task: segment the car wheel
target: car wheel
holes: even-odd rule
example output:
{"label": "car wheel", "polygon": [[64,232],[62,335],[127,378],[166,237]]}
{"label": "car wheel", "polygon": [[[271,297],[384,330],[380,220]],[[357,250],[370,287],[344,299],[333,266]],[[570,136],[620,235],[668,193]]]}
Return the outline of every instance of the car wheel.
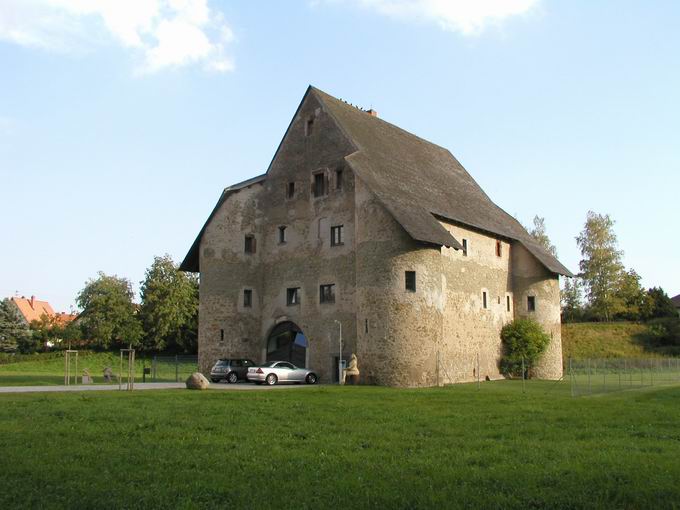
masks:
{"label": "car wheel", "polygon": [[309,384],[316,384],[318,379],[316,375],[317,374],[311,373],[307,375],[306,379],[306,383]]}
{"label": "car wheel", "polygon": [[238,375],[234,372],[232,372],[228,374],[227,378],[227,382],[232,384],[237,382],[238,380]]}
{"label": "car wheel", "polygon": [[219,379],[213,378],[211,378],[211,382],[216,383],[220,382],[219,381]]}
{"label": "car wheel", "polygon": [[271,386],[276,385],[278,380],[277,376],[274,374],[269,374],[266,378],[266,383]]}

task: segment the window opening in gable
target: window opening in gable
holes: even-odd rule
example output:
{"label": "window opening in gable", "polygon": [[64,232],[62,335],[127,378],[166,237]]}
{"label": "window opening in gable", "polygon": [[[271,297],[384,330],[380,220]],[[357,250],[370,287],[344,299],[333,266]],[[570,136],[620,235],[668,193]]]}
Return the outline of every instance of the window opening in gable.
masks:
{"label": "window opening in gable", "polygon": [[253,254],[256,253],[256,240],[254,236],[252,235],[246,235],[245,238],[245,244],[244,249],[245,253],[249,254]]}
{"label": "window opening in gable", "polygon": [[244,289],[243,300],[243,306],[246,307],[252,307],[252,290],[250,289]]}
{"label": "window opening in gable", "polygon": [[331,246],[336,246],[344,244],[344,238],[343,225],[331,226]]}

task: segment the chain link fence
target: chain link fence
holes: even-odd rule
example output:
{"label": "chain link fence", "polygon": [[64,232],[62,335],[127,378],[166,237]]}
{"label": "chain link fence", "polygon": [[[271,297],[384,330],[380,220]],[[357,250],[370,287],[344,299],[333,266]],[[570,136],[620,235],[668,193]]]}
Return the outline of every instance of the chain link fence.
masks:
{"label": "chain link fence", "polygon": [[604,359],[592,358],[577,359],[569,358],[565,372],[568,376],[572,396],[588,395],[622,391],[628,389],[680,383],[680,358],[608,358]]}

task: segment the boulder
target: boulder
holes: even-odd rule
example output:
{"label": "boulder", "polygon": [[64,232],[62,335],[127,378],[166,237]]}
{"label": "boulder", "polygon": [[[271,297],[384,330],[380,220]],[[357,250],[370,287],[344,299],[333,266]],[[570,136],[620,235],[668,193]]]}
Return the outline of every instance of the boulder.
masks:
{"label": "boulder", "polygon": [[198,372],[194,372],[186,381],[186,385],[187,389],[191,389],[204,390],[209,387],[209,382],[205,376]]}

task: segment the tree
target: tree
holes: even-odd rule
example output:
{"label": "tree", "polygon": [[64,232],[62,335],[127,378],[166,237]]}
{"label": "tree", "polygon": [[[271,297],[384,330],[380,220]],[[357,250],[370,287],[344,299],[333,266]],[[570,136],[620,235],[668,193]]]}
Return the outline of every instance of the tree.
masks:
{"label": "tree", "polygon": [[618,284],[616,291],[616,298],[621,302],[622,306],[621,310],[616,314],[616,318],[628,320],[638,320],[647,313],[646,310],[650,308],[648,295],[644,288],[640,285],[640,276],[632,269],[622,272]]}
{"label": "tree", "polygon": [[550,253],[557,258],[557,251],[556,247],[552,244],[547,234],[545,223],[545,219],[536,215],[533,219],[533,228],[528,230],[529,234],[533,237],[535,241],[546,249]]}
{"label": "tree", "polygon": [[584,281],[589,307],[594,317],[600,320],[609,321],[617,313],[622,312],[625,306],[617,292],[624,269],[621,261],[622,251],[618,250],[616,236],[613,231],[614,221],[607,215],[600,215],[589,210],[584,228],[576,239],[583,257],[579,264],[581,272],[580,276]]}
{"label": "tree", "polygon": [[10,353],[18,351],[26,353],[34,352],[35,346],[32,340],[31,333],[26,324],[20,318],[10,300],[7,299],[0,301],[0,352]]}
{"label": "tree", "polygon": [[195,351],[197,335],[198,297],[198,279],[194,276],[180,271],[169,255],[161,257],[155,257],[152,266],[146,270],[145,279],[141,284],[141,299],[140,316],[144,330],[144,344],[147,349],[162,350],[169,348],[179,349],[185,351]]}
{"label": "tree", "polygon": [[643,318],[647,319],[669,317],[676,317],[677,313],[672,301],[662,288],[658,287],[653,287],[648,290],[647,293],[649,300],[649,311]]}
{"label": "tree", "polygon": [[30,326],[33,336],[41,345],[46,346],[49,344],[69,346],[71,342],[82,341],[82,334],[77,321],[64,322],[63,318],[57,315],[50,316],[43,314],[40,319],[32,321]]}
{"label": "tree", "polygon": [[522,375],[522,365],[527,370],[536,363],[546,349],[550,342],[550,337],[543,329],[541,325],[532,319],[524,318],[519,318],[505,325],[501,331],[501,339],[504,346],[505,352],[501,362],[501,369],[503,373],[513,375]]}
{"label": "tree", "polygon": [[96,279],[90,279],[77,297],[77,304],[82,310],[79,320],[84,336],[94,344],[102,348],[109,348],[117,346],[137,345],[142,337],[142,329],[137,314],[137,308],[133,301],[134,296],[130,282],[126,279],[115,276],[109,276],[100,271]]}
{"label": "tree", "polygon": [[582,303],[583,289],[582,281],[577,277],[573,278],[566,278],[564,286],[561,293],[562,311],[562,317],[564,322],[575,322],[582,319],[584,312]]}

